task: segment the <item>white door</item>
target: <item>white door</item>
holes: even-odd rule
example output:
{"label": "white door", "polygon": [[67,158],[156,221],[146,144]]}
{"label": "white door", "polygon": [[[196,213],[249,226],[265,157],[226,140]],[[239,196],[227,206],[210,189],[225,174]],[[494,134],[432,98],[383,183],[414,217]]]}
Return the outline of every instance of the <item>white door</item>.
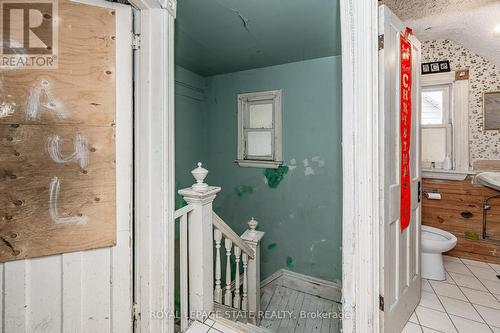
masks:
{"label": "white door", "polygon": [[[99,0],[83,0],[77,6],[96,6],[106,8],[116,17],[116,130],[116,246],[112,247],[8,262],[0,264],[0,331],[12,333],[24,332],[35,333],[81,333],[85,332],[112,333],[132,333],[132,248],[131,244],[132,206],[132,71],[132,52],[131,48],[132,14],[130,6]],[[82,21],[86,29],[98,27],[88,27],[88,22]]]}
{"label": "white door", "polygon": [[421,289],[420,268],[420,227],[421,213],[419,193],[420,179],[420,135],[419,131],[420,113],[420,42],[413,36],[409,37],[412,47],[412,102],[410,162],[411,196],[411,224],[402,232],[400,228],[401,152],[400,129],[400,34],[407,27],[385,6],[380,6],[379,11],[379,36],[383,35],[383,43],[379,48],[379,112],[381,112],[381,142],[380,153],[383,157],[380,167],[382,177],[381,186],[381,252],[380,257],[382,270],[381,275],[381,322],[384,333],[400,332],[420,300]]}

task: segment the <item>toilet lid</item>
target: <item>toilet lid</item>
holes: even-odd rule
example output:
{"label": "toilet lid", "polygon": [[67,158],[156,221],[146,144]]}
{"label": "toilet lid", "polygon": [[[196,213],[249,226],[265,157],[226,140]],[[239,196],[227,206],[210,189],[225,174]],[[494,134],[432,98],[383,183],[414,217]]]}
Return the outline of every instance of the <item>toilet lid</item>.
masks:
{"label": "toilet lid", "polygon": [[422,237],[429,240],[433,240],[440,241],[447,240],[450,239],[445,236],[445,235],[428,230],[422,230]]}

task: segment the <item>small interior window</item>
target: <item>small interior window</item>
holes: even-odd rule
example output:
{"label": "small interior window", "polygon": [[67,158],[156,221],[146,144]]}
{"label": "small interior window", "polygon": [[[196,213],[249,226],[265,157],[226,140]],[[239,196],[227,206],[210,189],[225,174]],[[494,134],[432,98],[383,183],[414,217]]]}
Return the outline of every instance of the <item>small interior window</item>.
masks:
{"label": "small interior window", "polygon": [[257,92],[238,95],[238,120],[239,124],[238,133],[238,157],[237,162],[242,166],[247,166],[273,168],[277,167],[282,163],[281,142],[281,90],[274,91]]}

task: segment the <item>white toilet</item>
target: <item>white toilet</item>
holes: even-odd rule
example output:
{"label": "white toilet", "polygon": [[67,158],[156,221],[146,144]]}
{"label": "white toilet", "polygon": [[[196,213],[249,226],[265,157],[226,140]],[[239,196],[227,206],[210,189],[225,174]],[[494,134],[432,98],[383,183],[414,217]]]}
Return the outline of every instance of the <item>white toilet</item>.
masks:
{"label": "white toilet", "polygon": [[457,242],[457,238],[452,234],[446,231],[436,228],[428,226],[421,226],[421,230],[422,240],[421,244],[422,248],[421,273],[422,278],[434,280],[445,280],[446,278],[443,260],[442,253],[450,250],[454,248]]}

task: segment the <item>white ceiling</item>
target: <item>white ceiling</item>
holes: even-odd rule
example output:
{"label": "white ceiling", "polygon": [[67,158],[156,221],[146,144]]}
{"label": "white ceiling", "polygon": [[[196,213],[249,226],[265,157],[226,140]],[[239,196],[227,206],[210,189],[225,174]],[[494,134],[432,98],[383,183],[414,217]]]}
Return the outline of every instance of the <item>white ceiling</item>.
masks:
{"label": "white ceiling", "polygon": [[413,28],[414,34],[422,41],[440,39],[449,39],[459,43],[465,47],[482,56],[500,67],[500,34],[494,34],[495,27],[500,24],[500,0],[415,0],[411,1],[405,0],[386,0],[385,3],[409,26]]}

